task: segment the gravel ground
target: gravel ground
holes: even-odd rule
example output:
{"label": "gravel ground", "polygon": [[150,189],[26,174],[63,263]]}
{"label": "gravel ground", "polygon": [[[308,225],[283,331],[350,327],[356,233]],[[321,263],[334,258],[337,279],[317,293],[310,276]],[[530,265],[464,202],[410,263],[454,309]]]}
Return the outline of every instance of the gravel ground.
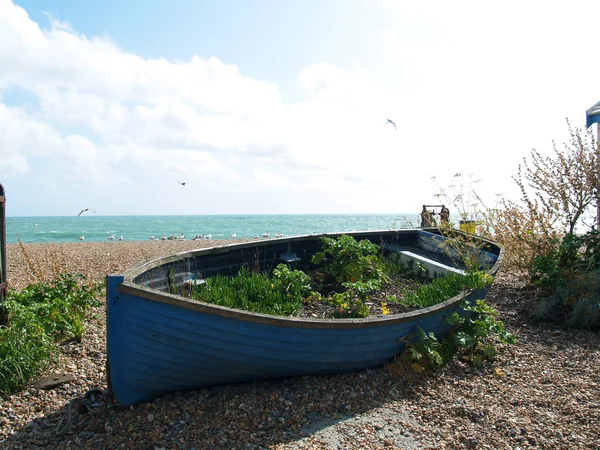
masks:
{"label": "gravel ground", "polygon": [[[298,449],[471,448],[510,449],[542,448],[571,449],[600,449],[600,333],[564,330],[552,325],[529,323],[518,312],[531,293],[508,276],[500,274],[487,297],[509,329],[517,335],[519,342],[502,353],[494,365],[478,372],[457,362],[432,375],[409,375],[396,366],[339,375],[304,377],[275,381],[222,386],[168,396],[153,402],[125,409],[106,403],[87,414],[68,414],[70,401],[83,396],[91,388],[106,388],[104,311],[99,309],[97,318],[90,321],[82,344],[66,346],[59,365],[46,375],[71,373],[76,380],[51,390],[41,390],[32,386],[0,403],[0,448],[171,449]],[[109,273],[119,273],[144,260],[176,252],[216,244],[209,241],[132,243],[25,244],[26,251],[36,266],[54,266],[67,271],[83,273],[91,279],[101,280]],[[8,276],[12,287],[20,288],[33,280],[19,245],[8,245]],[[61,433],[57,425],[69,417],[71,426]]]}

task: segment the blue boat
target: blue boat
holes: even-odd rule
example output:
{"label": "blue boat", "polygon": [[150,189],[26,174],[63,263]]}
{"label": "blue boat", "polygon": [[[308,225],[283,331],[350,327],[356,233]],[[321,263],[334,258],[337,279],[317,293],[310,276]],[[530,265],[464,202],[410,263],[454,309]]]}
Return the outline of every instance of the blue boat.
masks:
{"label": "blue boat", "polygon": [[[144,263],[122,275],[108,275],[107,280],[107,368],[109,389],[116,401],[123,406],[146,402],[168,394],[221,384],[319,374],[332,374],[382,366],[404,351],[404,344],[399,340],[415,331],[417,326],[440,337],[450,330],[443,318],[453,311],[464,312],[459,305],[465,300],[472,302],[485,297],[487,289],[467,292],[431,307],[396,315],[385,315],[356,319],[319,319],[271,316],[213,305],[168,293],[216,274],[235,275],[243,265],[252,264],[268,270],[280,263],[308,259],[319,250],[321,236],[336,237],[342,233],[329,233],[246,242],[179,253]],[[446,238],[436,229],[410,229],[406,230],[343,233],[382,245],[385,254],[393,254],[406,261],[417,261],[432,278],[451,271],[464,271],[459,260],[439,246]],[[487,240],[483,246],[477,246],[481,268],[495,275],[501,260],[502,248]]]}

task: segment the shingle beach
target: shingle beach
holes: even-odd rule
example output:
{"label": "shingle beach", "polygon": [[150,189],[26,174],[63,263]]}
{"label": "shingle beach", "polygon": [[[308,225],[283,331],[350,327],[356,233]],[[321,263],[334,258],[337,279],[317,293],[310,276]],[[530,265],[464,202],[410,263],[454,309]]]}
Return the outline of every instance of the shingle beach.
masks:
{"label": "shingle beach", "polygon": [[[501,449],[600,449],[600,333],[591,331],[570,331],[550,325],[526,322],[517,311],[532,292],[501,272],[487,298],[510,330],[517,335],[518,343],[502,353],[494,364],[480,371],[456,362],[432,375],[419,375],[396,371],[394,366],[339,375],[292,378],[285,380],[221,386],[168,396],[149,403],[128,408],[108,407],[86,414],[73,413],[67,430],[57,429],[57,425],[68,418],[69,403],[93,388],[107,389],[104,308],[97,308],[97,317],[90,320],[82,343],[66,345],[59,364],[47,374],[72,374],[76,380],[48,391],[32,386],[0,402],[0,448],[15,449],[310,449],[462,448]],[[91,281],[103,281],[107,274],[120,273],[144,261],[178,252],[239,241],[168,241],[47,244],[24,244],[23,248],[37,271],[50,273],[52,265],[63,271],[83,274]],[[7,247],[8,279],[11,287],[19,290],[36,279],[20,245],[12,244]]]}

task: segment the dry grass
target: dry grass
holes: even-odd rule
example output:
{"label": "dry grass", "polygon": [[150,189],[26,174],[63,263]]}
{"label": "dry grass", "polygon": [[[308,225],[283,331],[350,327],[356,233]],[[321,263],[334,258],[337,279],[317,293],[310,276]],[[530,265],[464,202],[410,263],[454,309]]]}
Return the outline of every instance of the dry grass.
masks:
{"label": "dry grass", "polygon": [[88,242],[41,244],[7,244],[7,279],[9,283],[9,287],[20,290],[32,283],[51,280],[62,272],[75,273],[81,273],[91,282],[102,282],[108,274],[114,274],[123,273],[129,269],[145,261],[179,252],[243,241],[220,240],[202,241],[170,241],[126,242]]}

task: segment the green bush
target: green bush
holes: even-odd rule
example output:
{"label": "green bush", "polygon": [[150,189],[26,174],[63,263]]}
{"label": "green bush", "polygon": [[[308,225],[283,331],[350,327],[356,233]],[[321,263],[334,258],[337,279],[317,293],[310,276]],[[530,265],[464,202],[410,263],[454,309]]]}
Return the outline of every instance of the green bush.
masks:
{"label": "green bush", "polygon": [[[0,327],[0,397],[6,397],[25,387],[30,380],[40,375],[55,359],[57,352],[52,339],[46,334],[41,326],[33,320],[18,320],[9,327]],[[27,313],[28,318],[32,316]]]}
{"label": "green bush", "polygon": [[598,233],[594,231],[580,236],[568,234],[562,239],[558,248],[535,257],[530,276],[533,283],[538,284],[542,288],[541,295],[530,304],[529,310],[534,317],[540,320],[553,322],[577,328],[600,328],[600,239]]}
{"label": "green bush", "polygon": [[13,326],[25,317],[29,320],[33,320],[43,328],[45,333],[53,337],[59,338],[69,334],[80,342],[83,331],[80,322],[90,308],[102,305],[96,298],[102,286],[85,284],[85,278],[82,274],[61,273],[58,279],[50,282],[41,282],[29,285],[20,292],[9,291],[7,306],[15,316],[10,320]]}
{"label": "green bush", "polygon": [[426,333],[419,326],[414,334],[402,340],[407,344],[406,351],[400,358],[408,362],[414,371],[419,372],[427,369],[434,370],[446,364],[455,356],[478,368],[486,361],[493,361],[496,356],[498,343],[511,344],[515,343],[515,337],[505,329],[504,324],[496,319],[497,312],[482,300],[477,300],[474,306],[466,302],[461,306],[464,311],[470,312],[470,315],[460,315],[455,311],[445,319],[446,323],[452,326],[453,330],[440,341],[432,332]]}
{"label": "green bush", "polygon": [[85,329],[83,322],[91,307],[102,305],[97,299],[101,285],[86,285],[84,275],[63,273],[54,281],[31,284],[20,292],[9,290],[7,295],[6,304],[9,315],[9,327],[0,327],[0,396],[5,397],[24,387],[33,378],[40,375],[54,361],[57,354],[56,342],[69,335],[79,342]]}

